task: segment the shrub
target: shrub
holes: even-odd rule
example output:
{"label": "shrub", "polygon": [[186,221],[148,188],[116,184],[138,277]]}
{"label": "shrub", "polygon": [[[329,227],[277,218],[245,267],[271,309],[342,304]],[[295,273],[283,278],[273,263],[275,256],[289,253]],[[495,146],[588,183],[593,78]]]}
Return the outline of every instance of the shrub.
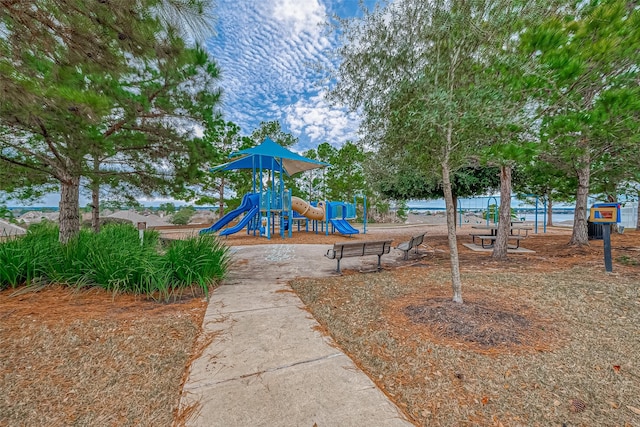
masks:
{"label": "shrub", "polygon": [[[112,224],[131,224],[131,221],[123,218],[107,217],[99,217],[100,227],[104,227],[105,225]],[[90,219],[82,221],[81,226],[85,228],[92,228],[92,220]]]}
{"label": "shrub", "polygon": [[191,218],[195,213],[195,208],[189,206],[180,208],[172,217],[171,223],[177,225],[184,225],[188,224]]}
{"label": "shrub", "polygon": [[178,240],[173,242],[168,249],[165,255],[165,262],[168,264],[166,269],[172,272],[172,283],[183,283],[196,284],[205,291],[205,295],[208,297],[208,288],[207,284],[213,281],[218,281],[223,279],[228,267],[229,260],[227,248],[219,242],[216,237],[209,236],[199,236],[185,240]]}
{"label": "shrub", "polygon": [[175,241],[164,253],[160,252],[158,231],[146,230],[141,244],[138,232],[131,224],[107,224],[99,234],[84,229],[64,246],[58,242],[58,227],[50,224],[39,224],[31,227],[24,238],[12,240],[0,245],[0,289],[31,284],[35,281],[39,283],[59,283],[77,287],[98,286],[116,292],[129,292],[166,300],[181,293],[184,289],[193,285],[199,287],[208,296],[209,286],[223,279],[228,267],[228,251],[214,236],[195,237],[185,241]]}

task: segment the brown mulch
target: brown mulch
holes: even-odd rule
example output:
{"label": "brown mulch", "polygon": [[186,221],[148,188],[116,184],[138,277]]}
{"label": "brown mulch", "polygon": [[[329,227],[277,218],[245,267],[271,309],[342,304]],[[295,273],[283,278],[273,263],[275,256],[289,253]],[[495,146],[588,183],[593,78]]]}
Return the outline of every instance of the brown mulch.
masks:
{"label": "brown mulch", "polygon": [[453,304],[446,236],[429,236],[419,256],[412,256],[409,261],[389,260],[382,273],[362,274],[347,273],[333,279],[298,279],[291,284],[323,328],[398,405],[416,425],[559,426],[640,426],[640,231],[612,236],[613,273],[604,273],[602,241],[592,241],[589,247],[575,248],[566,246],[571,231],[529,236],[521,245],[536,253],[510,254],[507,261],[492,261],[490,253],[475,252],[459,245],[464,305]]}
{"label": "brown mulch", "polygon": [[[530,235],[521,245],[536,253],[511,255],[507,261],[493,261],[488,253],[474,252],[461,245],[469,240],[469,228],[458,230],[464,306],[452,304],[447,240],[441,227],[425,227],[370,228],[370,232],[350,239],[392,238],[396,244],[421,231],[428,233],[419,255],[412,255],[408,261],[383,257],[384,271],[379,274],[362,274],[346,270],[344,276],[293,282],[294,287],[326,331],[418,425],[601,425],[640,426],[640,344],[637,338],[640,326],[640,231],[613,236],[614,274],[603,273],[602,241],[594,241],[586,248],[567,248],[570,229],[550,229],[548,234]],[[172,425],[185,417],[177,412],[181,389],[190,360],[197,354],[206,304],[201,296],[189,296],[167,304],[93,289],[76,291],[61,287],[48,287],[35,292],[0,291],[0,425],[51,425],[140,426]],[[270,240],[239,233],[224,240],[230,245],[289,243],[332,244],[349,238],[294,231],[294,238],[282,240],[278,235]],[[191,231],[162,230],[165,237],[178,238]]]}
{"label": "brown mulch", "polygon": [[192,358],[201,329],[206,302],[202,297],[186,296],[168,305],[129,295],[114,295],[99,289],[76,291],[62,286],[51,286],[36,291],[8,290],[0,291],[0,425],[49,426],[83,425],[100,426],[148,426],[171,425],[177,416],[180,394],[186,366]]}

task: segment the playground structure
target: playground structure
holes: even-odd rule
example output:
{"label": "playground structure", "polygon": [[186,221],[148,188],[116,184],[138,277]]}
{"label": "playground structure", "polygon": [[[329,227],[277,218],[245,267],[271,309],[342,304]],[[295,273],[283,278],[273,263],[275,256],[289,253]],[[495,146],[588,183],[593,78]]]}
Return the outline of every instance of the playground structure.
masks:
{"label": "playground structure", "polygon": [[[291,195],[291,190],[284,188],[283,172],[289,176],[302,171],[328,166],[328,164],[303,157],[284,148],[267,138],[261,145],[234,153],[230,157],[243,155],[243,157],[211,169],[213,171],[251,169],[253,173],[253,191],[244,195],[239,207],[227,213],[210,227],[200,230],[200,234],[219,232],[220,236],[230,235],[246,229],[248,233],[258,234],[269,239],[278,231],[282,238],[291,237],[293,225],[297,222],[298,232],[303,221],[305,225],[305,231],[321,232],[328,234],[337,231],[342,234],[349,235],[360,233],[348,221],[356,218],[356,198],[353,203],[320,201],[309,202]],[[366,233],[366,199],[364,199],[365,220],[363,233]],[[236,219],[236,223],[227,228]]]}

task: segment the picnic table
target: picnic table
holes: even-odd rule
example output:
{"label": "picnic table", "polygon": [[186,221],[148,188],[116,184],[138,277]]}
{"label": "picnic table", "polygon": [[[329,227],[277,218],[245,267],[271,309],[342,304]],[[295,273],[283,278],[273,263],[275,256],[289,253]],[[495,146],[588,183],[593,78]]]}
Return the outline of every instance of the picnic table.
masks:
{"label": "picnic table", "polygon": [[[521,235],[528,236],[528,231],[533,230],[533,227],[527,226],[517,225],[523,222],[513,221],[510,225],[509,229],[511,235]],[[481,225],[472,225],[472,229],[486,230],[492,235],[497,235],[498,224],[483,224]],[[521,233],[524,232],[524,234]]]}
{"label": "picnic table", "polygon": [[[472,229],[483,230],[483,232],[477,233],[470,233],[473,243],[476,244],[476,239],[480,240],[480,245],[484,248],[492,248],[497,236],[498,224],[486,224],[482,225],[473,225]],[[528,232],[534,228],[513,224],[519,224],[522,222],[516,221],[512,221],[509,228],[509,233],[508,240],[516,241],[515,248],[518,248],[520,241],[528,236]],[[489,241],[489,244],[484,243]]]}

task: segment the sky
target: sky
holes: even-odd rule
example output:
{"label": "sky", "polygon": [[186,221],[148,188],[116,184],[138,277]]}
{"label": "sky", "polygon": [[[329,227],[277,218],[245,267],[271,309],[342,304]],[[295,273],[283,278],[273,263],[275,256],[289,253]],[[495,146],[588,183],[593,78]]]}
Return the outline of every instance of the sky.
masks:
{"label": "sky", "polygon": [[[327,142],[337,147],[341,146],[346,140],[357,140],[358,116],[330,104],[323,98],[327,89],[313,66],[330,63],[336,47],[336,41],[326,30],[325,24],[329,16],[336,14],[341,17],[360,16],[358,0],[217,0],[216,17],[216,35],[207,41],[206,46],[221,69],[223,97],[222,109],[225,119],[240,125],[243,133],[250,134],[263,121],[279,121],[284,131],[290,133],[300,141],[293,149],[300,151],[316,148],[320,143]],[[367,7],[373,6],[377,0],[367,0]]]}

